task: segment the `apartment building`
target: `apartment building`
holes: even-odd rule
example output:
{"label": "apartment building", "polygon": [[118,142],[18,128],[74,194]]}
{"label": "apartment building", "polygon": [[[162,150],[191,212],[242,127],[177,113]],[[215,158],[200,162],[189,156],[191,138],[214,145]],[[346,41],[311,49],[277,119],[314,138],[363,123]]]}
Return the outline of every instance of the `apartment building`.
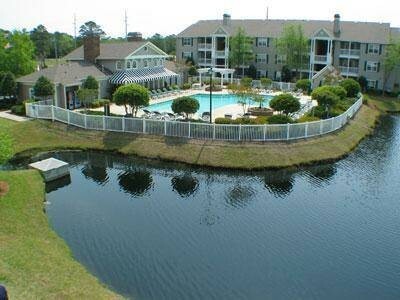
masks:
{"label": "apartment building", "polygon": [[[383,63],[385,48],[392,38],[400,38],[400,28],[392,28],[389,23],[357,22],[342,21],[337,13],[332,21],[298,20],[232,20],[229,14],[224,14],[222,20],[202,20],[190,26],[177,35],[177,59],[182,62],[191,57],[199,67],[229,68],[229,38],[235,34],[240,27],[244,29],[247,35],[253,37],[253,52],[255,58],[253,64],[256,68],[258,77],[266,76],[275,80],[280,80],[282,68],[285,64],[285,58],[278,54],[275,45],[276,39],[280,37],[285,26],[290,24],[302,26],[305,34],[310,40],[310,52],[308,64],[308,68],[302,71],[304,77],[312,78],[327,66],[333,66],[345,77],[357,78],[364,75],[367,79],[369,88],[383,89],[384,73]],[[385,89],[390,90],[399,89],[400,81],[400,69],[396,69],[391,75],[386,84]]]}

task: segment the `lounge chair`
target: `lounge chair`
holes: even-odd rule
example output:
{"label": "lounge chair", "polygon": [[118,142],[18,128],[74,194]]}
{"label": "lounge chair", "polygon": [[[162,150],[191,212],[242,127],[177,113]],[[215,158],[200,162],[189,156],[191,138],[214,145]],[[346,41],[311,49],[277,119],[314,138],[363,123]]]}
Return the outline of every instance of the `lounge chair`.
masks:
{"label": "lounge chair", "polygon": [[144,117],[147,118],[152,118],[154,115],[152,112],[146,109],[142,109],[142,110],[144,113]]}

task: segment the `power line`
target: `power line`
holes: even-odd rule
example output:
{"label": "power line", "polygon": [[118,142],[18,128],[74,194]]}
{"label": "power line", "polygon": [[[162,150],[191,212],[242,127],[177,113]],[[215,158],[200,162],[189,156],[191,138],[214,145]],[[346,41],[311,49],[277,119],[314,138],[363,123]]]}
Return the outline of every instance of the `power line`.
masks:
{"label": "power line", "polygon": [[125,20],[124,18],[125,24],[125,39],[128,40],[128,23],[127,10],[125,10]]}
{"label": "power line", "polygon": [[76,20],[76,15],[74,12],[74,23],[73,21],[74,29],[74,43],[76,49],[77,46],[77,35]]}

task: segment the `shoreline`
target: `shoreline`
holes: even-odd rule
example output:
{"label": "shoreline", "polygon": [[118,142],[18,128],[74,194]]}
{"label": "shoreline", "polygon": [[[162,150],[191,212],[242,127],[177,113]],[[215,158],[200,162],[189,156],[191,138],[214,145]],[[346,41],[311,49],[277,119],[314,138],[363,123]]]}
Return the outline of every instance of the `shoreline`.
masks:
{"label": "shoreline", "polygon": [[[344,128],[326,135],[307,139],[284,142],[236,142],[193,140],[179,138],[97,131],[83,130],[55,122],[35,120],[31,122],[11,125],[11,133],[17,143],[13,160],[26,158],[42,152],[48,152],[60,150],[90,150],[111,152],[170,162],[184,163],[189,165],[221,169],[256,170],[276,169],[305,166],[336,161],[348,155],[364,138],[372,133],[380,113],[375,109],[364,105],[353,119]],[[26,139],[28,134],[30,141]]]}

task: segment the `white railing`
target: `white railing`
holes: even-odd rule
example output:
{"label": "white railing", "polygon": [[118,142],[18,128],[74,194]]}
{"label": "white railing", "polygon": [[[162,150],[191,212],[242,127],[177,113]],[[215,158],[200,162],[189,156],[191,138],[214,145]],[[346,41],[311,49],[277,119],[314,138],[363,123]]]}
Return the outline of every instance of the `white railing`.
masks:
{"label": "white railing", "polygon": [[185,122],[147,119],[141,118],[129,118],[87,115],[51,105],[46,105],[34,103],[27,103],[26,108],[27,116],[39,119],[47,119],[64,123],[86,129],[156,135],[179,137],[195,139],[223,140],[230,141],[279,141],[301,139],[322,135],[335,131],[341,128],[352,118],[362,105],[363,98],[361,95],[358,100],[344,113],[338,116],[329,119],[312,122],[295,124],[283,124],[275,125],[271,124],[259,125],[229,125]]}
{"label": "white railing", "polygon": [[208,59],[200,58],[198,60],[198,64],[202,64],[203,66],[203,64],[210,65],[212,64],[212,59]]}
{"label": "white railing", "polygon": [[226,51],[224,50],[220,51],[215,51],[216,58],[217,57],[219,57],[224,58],[226,55]]}
{"label": "white railing", "polygon": [[317,62],[323,62],[323,63],[327,62],[328,58],[327,56],[323,55],[315,55],[314,57],[314,61]]}
{"label": "white railing", "polygon": [[199,51],[201,49],[211,50],[212,48],[212,44],[210,44],[200,43],[199,45],[198,43],[198,47]]}
{"label": "white railing", "polygon": [[341,73],[348,74],[356,74],[356,76],[359,72],[359,68],[357,67],[352,67],[340,66],[339,68]]}
{"label": "white railing", "polygon": [[358,56],[356,57],[360,56],[361,52],[359,49],[340,49],[340,56]]}

